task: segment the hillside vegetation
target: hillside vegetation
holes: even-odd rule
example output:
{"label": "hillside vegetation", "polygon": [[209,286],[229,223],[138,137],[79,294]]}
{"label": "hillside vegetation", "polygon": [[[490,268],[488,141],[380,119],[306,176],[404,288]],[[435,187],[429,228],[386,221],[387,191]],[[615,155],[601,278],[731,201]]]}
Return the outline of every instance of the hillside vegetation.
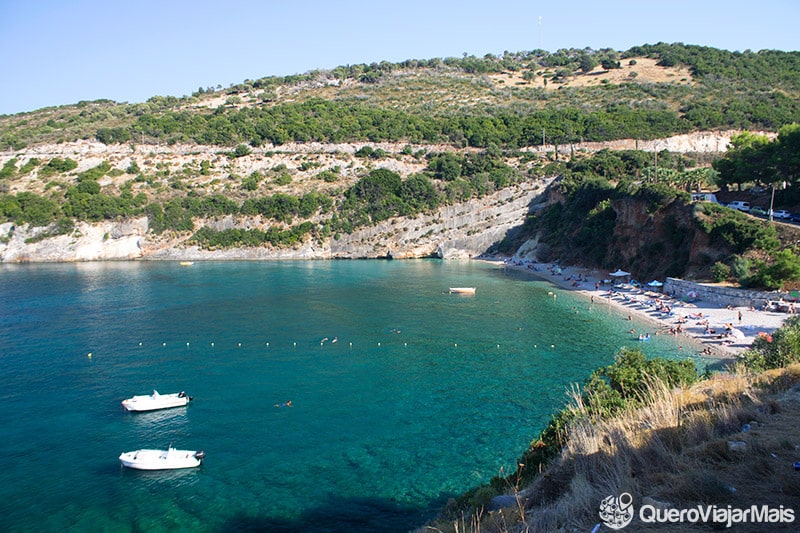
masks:
{"label": "hillside vegetation", "polygon": [[[720,189],[789,184],[776,195],[776,206],[788,207],[796,200],[798,134],[800,83],[797,53],[773,51],[734,53],[698,46],[657,44],[619,52],[607,49],[542,51],[347,66],[289,77],[249,80],[226,88],[202,88],[188,97],[154,97],[142,104],[88,102],[0,118],[0,147],[14,148],[0,156],[0,223],[7,223],[6,243],[22,225],[27,243],[78,233],[77,225],[146,217],[148,238],[172,246],[193,246],[208,250],[251,248],[291,249],[305,243],[321,245],[392,219],[409,219],[537,180],[558,178],[543,209],[537,206],[520,231],[509,234],[493,251],[511,254],[526,240],[539,238],[538,257],[612,268],[620,261],[648,277],[669,275],[736,280],[744,285],[781,288],[799,277],[791,234],[732,211],[691,206],[686,193],[706,188]],[[767,133],[733,135],[731,153],[671,153],[653,144],[654,155],[637,150],[586,152],[580,142],[654,139],[715,128],[756,128]],[[464,234],[478,230],[466,224]]]}
{"label": "hillside vegetation", "polygon": [[462,146],[487,147],[491,144],[511,148],[541,144],[543,128],[547,138],[559,143],[628,138],[651,139],[694,130],[743,129],[775,131],[779,126],[797,120],[800,83],[800,53],[768,51],[738,53],[681,44],[659,44],[634,47],[628,51],[573,49],[550,53],[539,50],[493,56],[414,60],[345,66],[293,76],[260,78],[221,88],[201,88],[192,95],[179,98],[156,96],[141,104],[119,104],[109,101],[86,102],[0,118],[0,148],[17,150],[37,144],[95,138],[103,142],[166,143],[191,142],[232,147],[240,143],[258,146],[265,143],[383,141],[451,143]]}

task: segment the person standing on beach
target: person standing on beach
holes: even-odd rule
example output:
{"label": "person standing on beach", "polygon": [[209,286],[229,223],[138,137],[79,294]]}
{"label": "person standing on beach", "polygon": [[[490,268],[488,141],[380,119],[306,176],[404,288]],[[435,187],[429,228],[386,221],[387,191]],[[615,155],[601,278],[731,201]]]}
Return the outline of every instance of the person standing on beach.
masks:
{"label": "person standing on beach", "polygon": [[742,312],[740,311],[738,311],[738,321],[741,325],[742,319]]}

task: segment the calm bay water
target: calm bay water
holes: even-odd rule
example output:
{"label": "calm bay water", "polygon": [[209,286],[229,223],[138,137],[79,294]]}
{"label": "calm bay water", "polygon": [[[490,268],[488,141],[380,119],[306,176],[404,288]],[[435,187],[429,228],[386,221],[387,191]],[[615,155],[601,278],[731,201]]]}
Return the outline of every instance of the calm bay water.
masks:
{"label": "calm bay water", "polygon": [[[683,356],[692,349],[662,335],[645,344],[631,339],[629,323],[600,303],[596,305],[520,273],[479,262],[357,261],[195,263],[190,269],[174,263],[107,263],[1,266],[0,276],[0,531],[219,531],[253,529],[276,531],[406,531],[424,522],[449,498],[514,468],[517,459],[564,401],[566,388],[612,360],[620,346],[641,347],[648,355]],[[121,469],[117,458],[122,451],[171,445],[183,449],[205,449],[208,458],[200,468],[185,471],[139,472]],[[139,414],[124,413],[119,401],[134,394],[149,394],[154,388],[164,393],[184,390],[196,399],[186,408]],[[448,286],[477,286],[475,296],[448,295]],[[291,408],[274,407],[285,400],[294,402]]]}

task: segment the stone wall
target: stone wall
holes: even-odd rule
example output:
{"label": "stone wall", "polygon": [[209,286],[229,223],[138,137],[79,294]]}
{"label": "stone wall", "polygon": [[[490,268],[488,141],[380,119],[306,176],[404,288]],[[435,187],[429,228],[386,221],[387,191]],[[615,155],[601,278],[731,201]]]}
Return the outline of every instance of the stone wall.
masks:
{"label": "stone wall", "polygon": [[710,284],[699,283],[668,277],[663,288],[664,293],[682,300],[692,300],[688,295],[691,291],[697,294],[696,299],[722,306],[731,305],[735,307],[739,306],[761,308],[769,301],[776,301],[789,296],[789,294],[776,291],[768,292],[743,289]]}

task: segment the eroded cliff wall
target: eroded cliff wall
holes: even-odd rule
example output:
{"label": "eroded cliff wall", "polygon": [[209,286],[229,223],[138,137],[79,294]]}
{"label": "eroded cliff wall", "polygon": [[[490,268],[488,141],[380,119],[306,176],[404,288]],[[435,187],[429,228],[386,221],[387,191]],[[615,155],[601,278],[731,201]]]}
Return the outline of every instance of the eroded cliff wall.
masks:
{"label": "eroded cliff wall", "polygon": [[[338,258],[376,258],[380,257],[409,258],[424,257],[463,258],[478,256],[504,237],[507,232],[523,223],[528,213],[543,203],[545,189],[553,181],[540,179],[506,188],[486,197],[444,207],[434,212],[411,218],[398,217],[358,231],[320,242],[307,241],[293,248],[277,248],[269,247],[204,250],[189,242],[190,233],[155,235],[149,232],[146,218],[94,224],[78,223],[70,234],[45,237],[50,228],[7,224],[0,225],[0,262],[61,262],[148,259],[155,260],[327,259]],[[247,227],[253,221],[243,218],[226,217],[220,221],[197,221],[214,228]]]}

